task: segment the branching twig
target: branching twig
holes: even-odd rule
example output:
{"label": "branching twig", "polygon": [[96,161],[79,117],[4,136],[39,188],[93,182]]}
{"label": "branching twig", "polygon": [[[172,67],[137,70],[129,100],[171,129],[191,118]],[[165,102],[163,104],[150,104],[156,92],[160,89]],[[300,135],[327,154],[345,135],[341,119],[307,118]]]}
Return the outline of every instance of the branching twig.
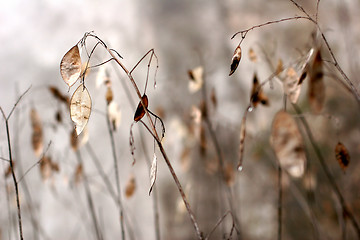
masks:
{"label": "branching twig", "polygon": [[14,105],[8,116],[6,116],[2,108],[0,106],[0,110],[3,116],[5,122],[7,138],[8,146],[9,158],[9,162],[15,190],[17,207],[18,216],[19,234],[20,240],[23,240],[22,222],[21,217],[21,207],[20,203],[19,194],[18,184],[14,169],[12,153],[9,126],[9,120],[16,107],[20,101],[23,96],[30,90],[31,86],[18,98],[18,99]]}
{"label": "branching twig", "polygon": [[292,104],[302,123],[309,138],[311,145],[312,145],[319,160],[322,168],[330,184],[340,203],[344,214],[344,216],[348,216],[353,226],[357,233],[358,238],[360,238],[360,228],[358,223],[353,214],[347,206],[347,205],[343,196],[334,178],[331,174],[326,164],[320,149],[316,143],[312,134],[312,132],[305,118],[303,117],[302,112],[299,107],[295,104]]}
{"label": "branching twig", "polygon": [[160,138],[157,132],[153,121],[150,115],[142,98],[142,96],[133,77],[131,73],[120,61],[101,39],[98,38],[95,34],[91,33],[87,33],[81,41],[85,42],[86,38],[90,36],[98,40],[107,51],[110,55],[123,70],[127,75],[143,107],[149,123],[155,140],[166,163],[173,178],[180,193],[187,210],[190,218],[192,222],[197,235],[198,239],[203,239],[203,237],[197,222],[182,187],[174,170],[164,149]]}

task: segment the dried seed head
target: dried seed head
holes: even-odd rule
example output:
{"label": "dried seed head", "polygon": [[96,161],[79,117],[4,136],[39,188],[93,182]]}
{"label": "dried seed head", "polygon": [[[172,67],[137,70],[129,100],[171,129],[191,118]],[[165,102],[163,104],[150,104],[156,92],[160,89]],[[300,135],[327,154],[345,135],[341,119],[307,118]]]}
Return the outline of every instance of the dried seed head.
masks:
{"label": "dried seed head", "polygon": [[[138,106],[134,115],[134,121],[137,122],[142,119],[142,118],[145,114],[146,112],[141,102],[139,102]],[[147,109],[148,105],[148,99],[146,95],[145,94],[142,96],[142,100],[144,104],[146,109]]]}
{"label": "dried seed head", "polygon": [[231,62],[230,71],[229,76],[230,76],[234,73],[238,66],[241,59],[241,49],[240,45],[235,49]]}
{"label": "dried seed head", "polygon": [[346,147],[340,142],[339,141],[335,148],[335,152],[336,158],[339,164],[343,171],[345,171],[348,166],[350,162],[350,156]]}
{"label": "dried seed head", "polygon": [[79,49],[77,44],[75,46],[70,49],[63,57],[60,64],[60,72],[62,77],[66,84],[70,87],[77,81],[80,76],[82,67]]}
{"label": "dried seed head", "polygon": [[136,183],[135,178],[133,174],[132,173],[126,185],[125,194],[126,198],[131,198],[133,195],[136,189]]}
{"label": "dried seed head", "polygon": [[190,92],[193,93],[198,92],[196,91],[200,90],[203,85],[203,70],[204,70],[202,66],[200,66],[188,71],[189,78],[190,80],[188,86]]}
{"label": "dried seed head", "polygon": [[251,47],[249,50],[249,57],[250,61],[255,62],[257,61],[257,56],[255,52]]}
{"label": "dried seed head", "polygon": [[86,87],[82,85],[80,85],[76,90],[73,95],[70,101],[70,115],[72,120],[75,124],[75,127],[77,135],[81,135],[80,134],[83,130],[87,124],[88,121],[91,113],[91,106],[92,104],[90,95]]}
{"label": "dried seed head", "polygon": [[279,111],[275,116],[272,126],[271,138],[270,140],[272,147],[274,150],[280,165],[284,170],[288,171],[291,176],[296,178],[301,177],[304,173],[305,169],[306,157],[303,143],[303,139],[301,134],[295,121],[292,116],[288,113],[284,111]]}

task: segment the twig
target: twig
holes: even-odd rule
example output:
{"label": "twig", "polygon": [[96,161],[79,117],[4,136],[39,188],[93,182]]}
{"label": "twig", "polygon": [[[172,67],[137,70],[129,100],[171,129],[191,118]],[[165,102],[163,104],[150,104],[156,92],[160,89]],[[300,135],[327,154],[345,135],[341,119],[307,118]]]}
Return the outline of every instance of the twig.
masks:
{"label": "twig", "polygon": [[157,143],[161,153],[166,163],[173,178],[182,198],[197,235],[198,239],[203,239],[202,232],[201,232],[197,222],[182,187],[172,166],[169,160],[161,142],[160,137],[159,137],[154,124],[144,102],[142,99],[142,96],[133,77],[129,71],[120,61],[114,54],[105,44],[105,43],[92,33],[87,33],[81,41],[85,41],[86,37],[90,36],[95,38],[99,40],[103,46],[108,52],[115,60],[116,62],[123,70],[127,75],[144,109],[148,120],[151,127],[152,132],[155,137],[154,139]]}
{"label": "twig", "polygon": [[278,240],[281,240],[282,238],[282,170],[279,162],[278,165]]}
{"label": "twig", "polygon": [[[84,172],[83,179],[84,177],[83,181],[87,199],[90,210],[91,215],[93,223],[95,230],[96,235],[98,240],[103,240],[103,238],[100,230],[99,227],[96,216],[95,209],[92,197],[86,174]],[[83,161],[79,150],[76,150],[76,155],[78,162],[83,168],[84,169]]]}
{"label": "twig", "polygon": [[17,99],[17,100],[12,109],[7,117],[6,116],[2,108],[0,106],[0,110],[3,116],[5,122],[7,138],[9,155],[9,162],[15,190],[17,207],[18,217],[19,234],[20,240],[23,240],[22,222],[21,217],[21,209],[19,196],[19,192],[17,180],[14,169],[12,153],[9,126],[9,120],[16,107],[24,95],[30,90],[31,86]]}
{"label": "twig", "polygon": [[344,198],[337,185],[334,178],[331,174],[330,171],[327,166],[320,150],[320,149],[316,143],[312,134],[312,132],[305,118],[303,117],[302,112],[299,107],[295,104],[292,104],[302,123],[309,138],[310,142],[313,147],[318,158],[321,166],[330,184],[340,203],[344,214],[344,216],[348,216],[353,226],[357,233],[358,238],[360,239],[360,229],[359,225],[352,212],[348,208]]}
{"label": "twig", "polygon": [[232,211],[227,211],[218,221],[212,229],[207,235],[205,238],[205,240],[208,240],[216,229],[224,220],[229,214],[231,215],[233,222],[233,226],[235,226],[234,221],[234,217],[231,212]]}
{"label": "twig", "polygon": [[106,114],[106,118],[109,135],[111,143],[111,146],[114,164],[115,172],[115,177],[117,193],[117,198],[119,209],[120,220],[120,224],[122,236],[122,240],[124,240],[126,239],[124,227],[124,212],[122,203],[121,198],[120,182],[118,166],[116,153],[115,142],[113,132],[110,121],[109,116],[109,114]]}
{"label": "twig", "polygon": [[27,170],[25,172],[22,177],[18,180],[18,183],[20,183],[23,179],[36,165],[40,164],[48,150],[52,142],[51,140],[48,144],[47,148],[46,149],[42,154],[42,155],[39,160],[35,163]]}

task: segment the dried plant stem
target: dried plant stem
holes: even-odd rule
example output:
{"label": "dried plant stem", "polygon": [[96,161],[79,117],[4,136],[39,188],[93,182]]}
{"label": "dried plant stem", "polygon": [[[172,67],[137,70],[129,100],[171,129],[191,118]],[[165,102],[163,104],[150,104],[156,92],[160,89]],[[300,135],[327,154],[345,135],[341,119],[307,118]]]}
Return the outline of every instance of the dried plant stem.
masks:
{"label": "dried plant stem", "polygon": [[343,196],[334,178],[331,174],[330,171],[327,166],[320,150],[320,149],[316,143],[312,134],[312,132],[305,118],[304,118],[301,110],[296,104],[292,104],[296,112],[299,116],[299,118],[303,125],[310,141],[311,145],[312,145],[319,160],[322,168],[331,186],[339,201],[343,211],[344,215],[345,216],[349,217],[350,220],[353,226],[356,231],[358,237],[360,240],[360,228],[358,223],[353,214],[347,206],[347,205]]}
{"label": "dried plant stem", "polygon": [[[216,153],[218,157],[220,164],[221,168],[220,175],[221,176],[223,180],[225,179],[225,165],[220,145],[217,138],[215,131],[213,129],[212,124],[207,114],[203,118],[210,134],[211,139],[215,147]],[[229,203],[231,212],[234,220],[235,228],[237,232],[239,238],[241,239],[240,223],[237,217],[235,206],[233,199],[233,195],[230,187],[226,184],[225,183]],[[206,113],[210,112],[208,107],[207,100],[207,93],[205,77],[204,78],[204,83],[202,89],[202,95],[204,103],[204,108]],[[223,183],[224,183],[224,181],[220,181]]]}
{"label": "dried plant stem", "polygon": [[108,112],[107,111],[106,117],[107,125],[110,139],[113,158],[115,171],[115,178],[117,193],[117,200],[119,208],[119,218],[121,230],[122,238],[122,240],[126,240],[124,225],[124,211],[121,198],[121,194],[120,181],[118,165],[117,160],[115,143],[112,126],[111,125]]}
{"label": "dried plant stem", "polygon": [[31,86],[18,98],[18,99],[14,105],[8,116],[6,116],[2,108],[0,106],[0,110],[3,116],[5,122],[7,138],[8,146],[9,158],[9,162],[13,181],[15,190],[17,207],[18,219],[19,234],[20,240],[23,240],[22,220],[21,217],[21,207],[20,203],[19,194],[18,184],[14,169],[13,159],[12,154],[11,143],[9,127],[9,120],[16,107],[24,95],[30,90]]}
{"label": "dried plant stem", "polygon": [[104,42],[95,35],[88,33],[88,36],[91,36],[98,40],[108,52],[115,61],[123,70],[127,75],[144,109],[151,128],[151,131],[157,143],[161,153],[165,161],[174,180],[182,198],[188,212],[190,218],[192,222],[197,235],[198,239],[203,239],[203,237],[197,222],[181,185],[164,149],[155,127],[154,123],[147,109],[145,104],[142,99],[142,96],[133,77],[130,72],[120,61],[114,54],[106,45]]}
{"label": "dried plant stem", "polygon": [[279,162],[278,164],[278,240],[281,240],[282,238],[282,191],[283,193],[282,184],[282,170]]}
{"label": "dried plant stem", "polygon": [[[85,190],[86,196],[90,211],[91,215],[91,216],[95,230],[96,235],[98,240],[103,240],[103,238],[100,230],[99,227],[95,211],[95,207],[93,201],[89,184],[87,178],[86,174],[84,173],[83,176],[83,182]],[[84,168],[84,166],[82,158],[79,150],[78,149],[75,153],[79,164]],[[84,172],[85,172],[85,170],[83,170]]]}
{"label": "dried plant stem", "polygon": [[[160,224],[159,213],[158,198],[158,194],[157,187],[154,185],[152,192],[153,200],[154,217],[155,229],[155,234],[156,240],[160,240],[161,239],[160,232]],[[150,156],[147,150],[146,144],[144,138],[143,129],[141,128],[139,129],[140,133],[140,142],[143,150],[146,157],[146,162],[149,168],[151,167],[151,160],[149,160],[149,156]],[[136,107],[136,104],[131,95],[128,87],[125,83],[124,81],[120,81],[122,87],[125,92],[129,102],[132,107]],[[119,71],[118,73],[118,68],[115,68],[115,72],[120,76]]]}
{"label": "dried plant stem", "polygon": [[7,136],[8,146],[9,155],[11,172],[13,180],[15,190],[17,207],[18,213],[18,221],[19,229],[20,239],[23,240],[22,222],[21,217],[21,209],[19,196],[19,192],[17,180],[14,170],[13,160],[12,155],[11,145],[11,141],[10,137],[8,120],[5,116],[4,112],[3,111],[1,107],[1,111],[5,119],[6,131]]}

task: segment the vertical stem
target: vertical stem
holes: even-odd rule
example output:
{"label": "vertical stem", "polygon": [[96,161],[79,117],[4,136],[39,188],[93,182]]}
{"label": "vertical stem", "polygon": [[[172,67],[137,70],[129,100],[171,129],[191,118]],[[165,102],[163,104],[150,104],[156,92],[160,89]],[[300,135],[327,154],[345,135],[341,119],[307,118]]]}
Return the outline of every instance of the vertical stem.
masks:
{"label": "vertical stem", "polygon": [[[86,174],[84,172],[83,177],[84,178],[83,181],[85,190],[88,203],[89,206],[92,219],[96,234],[98,240],[103,240],[99,227],[96,216],[95,209],[92,197],[90,188],[88,182]],[[83,168],[84,170],[84,166],[82,158],[79,150],[76,150],[76,155],[78,162]]]}
{"label": "vertical stem", "polygon": [[125,240],[124,220],[123,212],[123,208],[121,198],[120,182],[119,177],[119,173],[117,160],[115,144],[113,133],[109,117],[108,112],[108,110],[106,116],[107,125],[109,133],[111,144],[112,151],[114,164],[115,172],[116,183],[117,191],[117,199],[119,207],[120,223],[121,230],[122,236],[122,240]]}
{"label": "vertical stem", "polygon": [[[22,221],[21,218],[21,211],[19,195],[18,185],[16,177],[14,170],[13,160],[12,156],[11,143],[9,129],[8,118],[5,118],[6,131],[7,135],[8,145],[9,156],[10,164],[11,171],[14,184],[16,197],[17,208],[18,216],[19,234],[20,240],[23,240]],[[4,118],[5,116],[3,112]]]}
{"label": "vertical stem", "polygon": [[301,121],[309,138],[310,142],[313,147],[316,154],[319,160],[321,166],[327,178],[341,205],[344,215],[345,216],[349,217],[350,220],[353,226],[356,231],[358,237],[360,240],[360,228],[358,223],[355,217],[349,209],[341,192],[336,182],[331,174],[329,169],[327,166],[319,148],[314,139],[310,128],[306,120],[302,115],[302,111],[300,109],[296,104],[292,104],[295,110],[300,117],[299,118]]}
{"label": "vertical stem", "polygon": [[281,240],[282,238],[282,170],[279,162],[278,165],[278,240]]}

